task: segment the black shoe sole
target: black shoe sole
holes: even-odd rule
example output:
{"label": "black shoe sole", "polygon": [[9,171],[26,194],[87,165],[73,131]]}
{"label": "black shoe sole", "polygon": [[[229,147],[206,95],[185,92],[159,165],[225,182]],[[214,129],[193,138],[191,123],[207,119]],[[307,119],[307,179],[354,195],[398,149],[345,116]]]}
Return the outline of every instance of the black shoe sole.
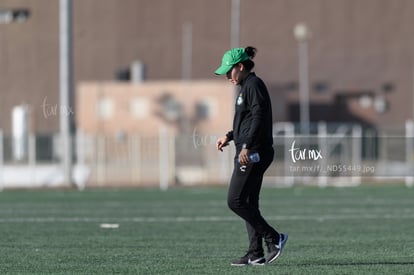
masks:
{"label": "black shoe sole", "polygon": [[253,265],[251,266],[261,265],[265,265],[266,263],[266,261],[264,257],[261,258],[250,262],[245,264],[243,263],[231,263],[231,266],[246,266]]}
{"label": "black shoe sole", "polygon": [[266,263],[269,264],[273,262],[280,256],[281,252],[279,249],[278,253],[273,256],[269,259],[266,260]]}
{"label": "black shoe sole", "polygon": [[275,261],[280,255],[288,239],[288,235],[287,234],[283,234],[284,238],[284,241],[279,243],[280,248],[277,254],[276,254],[270,258],[266,260],[266,264],[269,264]]}

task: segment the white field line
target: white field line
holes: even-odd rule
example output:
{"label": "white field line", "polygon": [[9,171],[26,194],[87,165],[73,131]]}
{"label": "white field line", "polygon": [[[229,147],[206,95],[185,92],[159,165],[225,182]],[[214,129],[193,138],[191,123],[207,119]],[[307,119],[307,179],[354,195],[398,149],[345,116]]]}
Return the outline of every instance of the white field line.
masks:
{"label": "white field line", "polygon": [[[166,223],[189,222],[221,222],[240,221],[240,218],[236,216],[232,217],[228,216],[199,216],[197,217],[127,217],[121,218],[89,217],[26,217],[4,218],[0,218],[0,223],[92,223],[113,222],[120,223],[124,222],[131,223]],[[327,215],[313,216],[309,215],[303,216],[299,215],[283,216],[275,216],[265,217],[267,220],[278,221],[301,220],[306,221],[318,221],[320,222],[332,220],[360,220],[391,219],[403,219],[405,220],[414,219],[414,214],[408,215],[382,214],[383,215],[371,214],[366,214],[362,215]]]}

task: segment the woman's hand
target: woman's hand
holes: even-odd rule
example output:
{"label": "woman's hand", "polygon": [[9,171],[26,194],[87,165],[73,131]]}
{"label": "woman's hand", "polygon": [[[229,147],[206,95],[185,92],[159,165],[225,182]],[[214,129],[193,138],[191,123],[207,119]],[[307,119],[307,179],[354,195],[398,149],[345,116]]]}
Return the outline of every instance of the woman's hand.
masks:
{"label": "woman's hand", "polygon": [[249,150],[247,149],[242,149],[239,154],[239,163],[242,165],[247,165],[249,162]]}
{"label": "woman's hand", "polygon": [[217,150],[222,151],[224,150],[222,148],[228,145],[229,145],[228,137],[226,136],[222,136],[224,137],[219,138],[216,143],[216,146]]}

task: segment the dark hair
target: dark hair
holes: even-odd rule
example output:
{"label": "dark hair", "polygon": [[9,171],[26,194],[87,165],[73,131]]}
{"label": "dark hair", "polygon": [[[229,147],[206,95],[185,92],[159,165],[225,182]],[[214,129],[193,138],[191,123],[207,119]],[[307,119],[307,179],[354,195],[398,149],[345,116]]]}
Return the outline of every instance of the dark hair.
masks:
{"label": "dark hair", "polygon": [[242,62],[242,63],[248,72],[254,68],[255,64],[252,60],[255,56],[257,51],[258,50],[254,47],[249,46],[245,48],[245,51],[249,57],[250,58],[246,60]]}

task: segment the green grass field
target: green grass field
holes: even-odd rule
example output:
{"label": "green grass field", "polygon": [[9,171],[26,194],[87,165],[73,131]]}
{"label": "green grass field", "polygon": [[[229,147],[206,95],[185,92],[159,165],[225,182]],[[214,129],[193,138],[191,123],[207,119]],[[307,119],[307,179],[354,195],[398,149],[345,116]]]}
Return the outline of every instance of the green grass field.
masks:
{"label": "green grass field", "polygon": [[[7,274],[327,274],[414,274],[414,190],[399,185],[385,186],[365,186],[354,188],[336,188],[298,187],[282,189],[274,188],[263,188],[261,198],[262,213],[277,230],[289,234],[289,240],[281,256],[276,262],[266,266],[232,267],[228,263],[233,259],[243,255],[247,247],[247,241],[244,223],[226,208],[226,187],[175,188],[164,192],[154,189],[89,190],[84,192],[55,190],[21,191],[0,191],[0,274]],[[111,229],[100,228],[101,223],[118,223],[120,228]]]}

